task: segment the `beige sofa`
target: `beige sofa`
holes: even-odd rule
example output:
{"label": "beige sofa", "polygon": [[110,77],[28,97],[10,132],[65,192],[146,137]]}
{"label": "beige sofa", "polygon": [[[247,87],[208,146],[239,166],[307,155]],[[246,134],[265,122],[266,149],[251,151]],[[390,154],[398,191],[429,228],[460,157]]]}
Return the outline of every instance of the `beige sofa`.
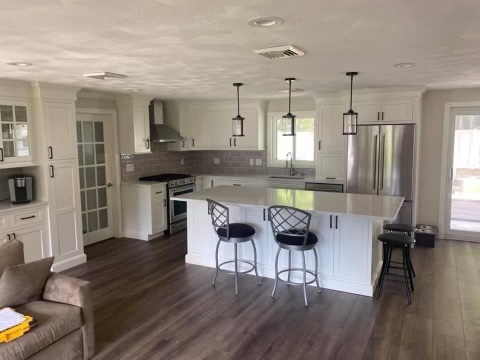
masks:
{"label": "beige sofa", "polygon": [[[38,325],[33,328],[23,336],[10,342],[0,344],[0,360],[21,360],[25,359],[40,360],[64,359],[69,360],[83,360],[90,359],[94,353],[93,311],[91,301],[91,292],[89,282],[73,278],[60,274],[51,273],[47,281],[41,299],[19,306],[15,307],[16,311],[32,316],[38,321]],[[0,269],[3,269],[1,261],[7,262],[7,266],[11,265],[12,256],[5,257],[0,254]],[[19,246],[19,250],[23,260],[23,246]]]}

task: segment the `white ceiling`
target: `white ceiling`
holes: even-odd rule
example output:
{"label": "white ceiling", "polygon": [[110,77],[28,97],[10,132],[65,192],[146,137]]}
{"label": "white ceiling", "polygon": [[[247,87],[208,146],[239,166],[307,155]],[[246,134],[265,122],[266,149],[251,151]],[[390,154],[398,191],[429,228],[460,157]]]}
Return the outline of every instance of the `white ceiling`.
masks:
{"label": "white ceiling", "polygon": [[[0,15],[0,77],[67,84],[90,88],[119,91],[135,87],[162,98],[235,98],[234,82],[245,82],[241,96],[252,98],[285,97],[277,91],[284,86],[283,77],[297,77],[299,81],[293,85],[305,89],[305,95],[349,89],[349,79],[343,74],[347,71],[358,71],[362,74],[355,80],[355,88],[424,86],[439,88],[480,86],[480,1],[476,0],[160,0],[16,0],[2,1]],[[269,60],[253,53],[254,49],[286,44],[293,44],[306,52],[305,56],[300,58]],[[247,25],[248,20],[258,16],[278,16],[284,19],[283,25],[273,28],[255,28]],[[128,75],[128,79],[100,80],[84,78],[82,73],[109,71]],[[4,65],[5,61],[26,61],[35,64],[27,69]],[[394,68],[393,63],[416,62],[416,67],[405,69]]]}

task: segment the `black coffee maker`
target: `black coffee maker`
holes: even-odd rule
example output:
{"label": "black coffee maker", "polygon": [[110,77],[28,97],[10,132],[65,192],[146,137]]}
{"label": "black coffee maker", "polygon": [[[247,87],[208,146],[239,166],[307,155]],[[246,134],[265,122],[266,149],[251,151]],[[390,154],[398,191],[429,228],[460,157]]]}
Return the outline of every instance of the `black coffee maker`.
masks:
{"label": "black coffee maker", "polygon": [[8,179],[9,190],[10,192],[10,197],[12,204],[19,204],[30,203],[32,200],[32,186],[33,180],[32,176],[18,175],[14,175]]}

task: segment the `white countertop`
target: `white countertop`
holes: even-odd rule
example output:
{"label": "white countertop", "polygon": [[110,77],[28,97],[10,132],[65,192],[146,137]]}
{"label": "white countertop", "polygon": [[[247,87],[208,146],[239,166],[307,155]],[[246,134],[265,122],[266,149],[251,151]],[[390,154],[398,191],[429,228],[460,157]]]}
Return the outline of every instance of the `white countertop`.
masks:
{"label": "white countertop", "polygon": [[182,195],[171,199],[178,200],[202,202],[207,198],[229,205],[239,205],[264,208],[275,205],[283,205],[290,206],[316,213],[322,213],[330,215],[347,215],[367,217],[382,220],[394,220],[405,198],[402,197],[360,194],[340,193],[320,192],[300,190],[244,187],[219,186],[212,188]]}
{"label": "white countertop", "polygon": [[203,177],[216,177],[232,179],[242,179],[254,181],[261,180],[276,182],[297,182],[303,183],[308,182],[315,183],[344,184],[344,180],[330,179],[318,179],[313,176],[309,176],[303,177],[299,176],[289,177],[281,177],[273,178],[270,176],[282,176],[280,175],[236,175],[214,174],[195,174],[192,176]]}
{"label": "white countertop", "polygon": [[167,184],[167,182],[153,181],[144,181],[136,180],[133,180],[129,181],[123,181],[122,180],[121,185],[140,186],[150,186],[162,184]]}
{"label": "white countertop", "polygon": [[12,204],[9,199],[8,201],[0,202],[0,214],[3,215],[7,214],[13,211],[29,210],[31,208],[41,207],[49,205],[47,204],[49,203],[42,201],[33,201],[29,203],[25,204]]}

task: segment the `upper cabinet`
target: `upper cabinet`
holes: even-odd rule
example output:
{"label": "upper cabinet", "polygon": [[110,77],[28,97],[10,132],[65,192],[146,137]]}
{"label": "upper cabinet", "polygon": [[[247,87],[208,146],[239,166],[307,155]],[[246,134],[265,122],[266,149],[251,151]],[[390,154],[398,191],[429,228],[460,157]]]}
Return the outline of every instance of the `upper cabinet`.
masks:
{"label": "upper cabinet", "polygon": [[393,99],[377,100],[355,101],[353,103],[354,110],[359,114],[358,119],[359,123],[386,122],[414,122],[414,98],[395,98]]}
{"label": "upper cabinet", "polygon": [[149,113],[149,104],[152,98],[148,98],[136,96],[128,96],[127,95],[117,97],[118,121],[119,143],[119,151],[123,154],[132,154],[151,153]]}
{"label": "upper cabinet", "polygon": [[46,131],[47,151],[48,161],[67,160],[77,160],[76,146],[75,111],[74,104],[71,102],[59,102],[45,101],[44,104]]}
{"label": "upper cabinet", "polygon": [[168,145],[168,149],[177,151],[188,150],[265,150],[265,136],[266,102],[260,101],[252,101],[241,104],[240,113],[244,118],[244,137],[232,137],[232,118],[236,116],[237,111],[235,102],[219,101],[191,102],[170,101],[165,103],[165,123],[177,130],[186,140]]}
{"label": "upper cabinet", "polygon": [[341,105],[318,105],[318,121],[317,134],[318,138],[317,151],[325,153],[333,153],[337,152],[341,153],[346,151],[346,141],[347,137],[343,135],[343,128],[342,117],[346,109],[344,105],[340,104]]}
{"label": "upper cabinet", "polygon": [[20,166],[24,166],[32,162],[34,149],[32,145],[33,135],[33,128],[28,103],[21,101],[9,101],[0,99],[0,124],[1,128],[0,141],[0,168]]}

